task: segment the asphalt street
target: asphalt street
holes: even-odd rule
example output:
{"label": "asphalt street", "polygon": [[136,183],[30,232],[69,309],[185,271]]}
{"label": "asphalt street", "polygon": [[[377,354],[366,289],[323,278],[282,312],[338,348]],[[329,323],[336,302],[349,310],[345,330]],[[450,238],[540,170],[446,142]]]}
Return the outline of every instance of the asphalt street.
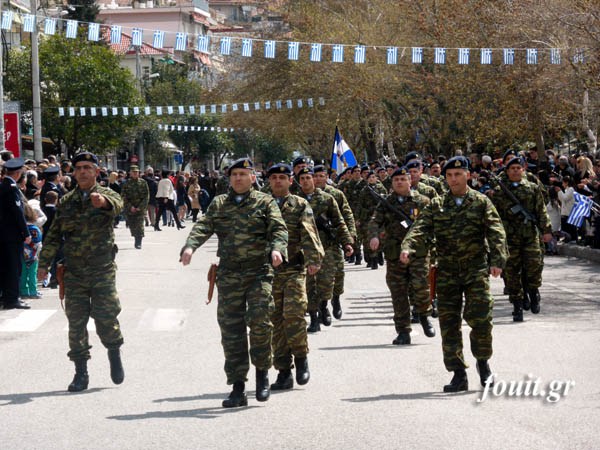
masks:
{"label": "asphalt street", "polygon": [[[0,448],[5,449],[213,449],[369,449],[438,448],[475,449],[518,448],[541,449],[600,449],[600,360],[597,355],[600,341],[599,299],[600,265],[573,258],[547,256],[542,290],[542,312],[536,316],[526,313],[524,323],[512,323],[510,306],[498,279],[492,282],[495,305],[494,355],[489,364],[496,375],[497,395],[490,391],[484,399],[468,344],[468,325],[464,325],[470,391],[458,394],[443,394],[442,387],[452,378],[443,365],[438,323],[434,320],[437,337],[425,338],[419,325],[412,332],[412,345],[401,347],[390,345],[395,336],[390,299],[385,283],[385,271],[347,265],[343,319],[309,338],[311,383],[283,393],[274,393],[266,404],[254,400],[254,372],[249,373],[249,407],[223,410],[220,403],[230,390],[225,381],[219,331],[216,319],[216,301],[206,306],[208,264],[216,261],[216,240],[211,240],[195,254],[191,265],[185,268],[178,263],[179,251],[191,227],[184,230],[166,227],[159,233],[147,228],[142,250],[135,250],[127,229],[117,228],[118,289],[123,309],[120,319],[125,340],[123,355],[126,377],[121,386],[111,384],[106,353],[91,326],[92,358],[89,364],[90,389],[75,395],[65,391],[73,375],[73,365],[67,358],[67,322],[59,303],[57,290],[44,289],[42,300],[32,300],[31,311],[0,310]],[[508,396],[508,385],[529,380],[530,393],[535,389],[537,395]],[[276,370],[270,371],[270,381],[275,381]]]}

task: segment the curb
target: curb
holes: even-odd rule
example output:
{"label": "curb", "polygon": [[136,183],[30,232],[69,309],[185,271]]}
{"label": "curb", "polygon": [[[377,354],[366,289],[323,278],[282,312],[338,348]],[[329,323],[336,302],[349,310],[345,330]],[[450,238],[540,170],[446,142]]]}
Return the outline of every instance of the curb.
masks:
{"label": "curb", "polygon": [[558,254],[562,256],[575,257],[591,261],[596,263],[600,263],[600,249],[593,249],[589,247],[585,247],[573,244],[558,244]]}

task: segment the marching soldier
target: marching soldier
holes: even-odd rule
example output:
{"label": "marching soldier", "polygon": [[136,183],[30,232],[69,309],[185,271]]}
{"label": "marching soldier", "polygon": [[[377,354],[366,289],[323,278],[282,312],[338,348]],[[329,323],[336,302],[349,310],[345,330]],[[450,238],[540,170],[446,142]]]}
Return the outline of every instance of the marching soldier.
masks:
{"label": "marching soldier", "polygon": [[185,266],[191,262],[193,252],[207,241],[212,234],[217,234],[219,241],[218,255],[220,259],[217,275],[218,299],[217,313],[225,357],[225,371],[228,385],[233,384],[233,389],[228,398],[222,402],[225,408],[247,406],[245,386],[249,369],[247,326],[249,330],[251,363],[256,367],[256,399],[261,402],[269,400],[270,394],[268,371],[272,364],[271,350],[273,326],[270,319],[270,314],[273,308],[272,288],[273,270],[287,260],[287,249],[288,233],[279,208],[272,196],[254,190],[252,186],[256,179],[251,159],[243,158],[231,164],[228,172],[231,188],[228,194],[215,197],[209,207],[206,214],[195,223],[181,252],[181,262]]}
{"label": "marching soldier", "polygon": [[121,196],[123,200],[126,218],[131,234],[134,238],[134,244],[136,249],[141,249],[142,245],[142,240],[144,236],[144,221],[149,199],[149,191],[147,182],[139,176],[141,171],[137,165],[130,166],[130,178],[124,184],[121,191]]}
{"label": "marching soldier", "polygon": [[[355,219],[358,218],[359,198],[360,193],[366,182],[364,180],[362,174],[368,172],[368,165],[362,168],[357,165],[352,168],[352,174],[351,179],[348,183],[348,188],[346,196],[353,212]],[[357,233],[357,238],[354,242],[353,247],[353,254],[349,263],[354,262],[355,265],[362,265],[362,244],[359,233]]]}
{"label": "marching soldier", "polygon": [[[417,180],[422,183],[428,186],[433,187],[438,195],[442,195],[445,191],[445,187],[441,180],[435,177],[426,175],[423,171],[423,158],[419,153],[415,152],[411,152],[406,155],[405,160],[405,166],[409,168],[419,168]],[[414,178],[415,173],[411,171],[411,174]],[[414,162],[418,162],[418,165],[413,165]]]}
{"label": "marching soldier", "polygon": [[[476,359],[481,385],[485,386],[491,374],[488,362],[492,355],[492,317],[493,301],[489,288],[489,273],[496,278],[501,274],[507,258],[506,237],[501,220],[493,204],[487,197],[468,187],[469,164],[466,158],[459,156],[449,159],[442,172],[448,183],[450,191],[440,197],[436,197],[421,213],[402,243],[401,262],[405,264],[419,252],[423,252],[432,238],[436,241],[438,261],[438,298],[439,318],[445,368],[455,373],[450,383],[444,387],[444,393],[468,390],[467,365],[464,358],[461,325],[463,318],[471,328],[471,350]],[[463,293],[465,301],[463,312]]]}
{"label": "marching soldier", "polygon": [[289,190],[291,182],[291,168],[284,164],[276,164],[267,171],[273,196],[278,205],[288,230],[288,260],[276,269],[273,284],[274,309],[271,315],[273,326],[273,364],[279,372],[276,382],[271,385],[271,390],[285,390],[293,388],[293,380],[291,369],[296,365],[296,380],[299,385],[304,385],[309,382],[310,375],[307,358],[308,348],[306,322],[304,316],[307,310],[306,273],[312,276],[318,272],[324,253],[311,209],[307,201],[300,197],[290,194]]}
{"label": "marching soldier", "polygon": [[290,188],[290,192],[295,195],[300,195],[301,191],[301,187],[299,183],[299,179],[298,179],[300,171],[305,168],[308,167],[311,161],[309,157],[305,156],[299,156],[292,161],[292,165],[293,175],[292,184]]}
{"label": "marching soldier", "polygon": [[438,194],[435,188],[427,184],[422,181],[423,170],[421,160],[412,160],[411,162],[407,163],[405,167],[409,172],[411,176],[411,189],[417,190],[420,194],[424,195],[430,199],[430,200],[438,196]]}
{"label": "marching soldier", "polygon": [[357,218],[360,240],[365,245],[364,256],[368,266],[375,270],[378,268],[378,265],[383,265],[383,255],[379,252],[368,248],[369,238],[369,233],[368,229],[370,220],[377,204],[373,199],[373,196],[370,191],[371,189],[381,196],[387,196],[388,191],[379,180],[374,172],[370,171],[368,174],[367,183],[361,191],[359,196]]}

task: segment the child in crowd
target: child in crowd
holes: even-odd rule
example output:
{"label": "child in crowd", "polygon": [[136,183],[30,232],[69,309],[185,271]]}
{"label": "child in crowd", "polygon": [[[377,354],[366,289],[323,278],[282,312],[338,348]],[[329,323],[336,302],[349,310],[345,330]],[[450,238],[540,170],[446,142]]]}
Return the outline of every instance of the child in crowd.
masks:
{"label": "child in crowd", "polygon": [[35,212],[27,203],[24,206],[28,229],[31,235],[31,240],[29,244],[24,243],[24,257],[22,265],[22,270],[20,282],[20,294],[22,298],[41,298],[41,294],[37,290],[37,275],[39,254],[42,244],[42,232],[39,227],[35,224],[37,217]]}

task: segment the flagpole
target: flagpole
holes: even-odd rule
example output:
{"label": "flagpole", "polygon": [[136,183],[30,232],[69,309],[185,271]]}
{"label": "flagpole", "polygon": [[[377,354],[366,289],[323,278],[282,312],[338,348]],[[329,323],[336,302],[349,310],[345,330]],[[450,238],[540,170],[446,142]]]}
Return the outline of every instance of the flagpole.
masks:
{"label": "flagpole", "polygon": [[337,120],[336,123],[336,125],[334,135],[333,145],[332,148],[330,160],[330,168],[334,167],[333,166],[334,158],[336,147],[336,136],[339,132],[337,124]]}

